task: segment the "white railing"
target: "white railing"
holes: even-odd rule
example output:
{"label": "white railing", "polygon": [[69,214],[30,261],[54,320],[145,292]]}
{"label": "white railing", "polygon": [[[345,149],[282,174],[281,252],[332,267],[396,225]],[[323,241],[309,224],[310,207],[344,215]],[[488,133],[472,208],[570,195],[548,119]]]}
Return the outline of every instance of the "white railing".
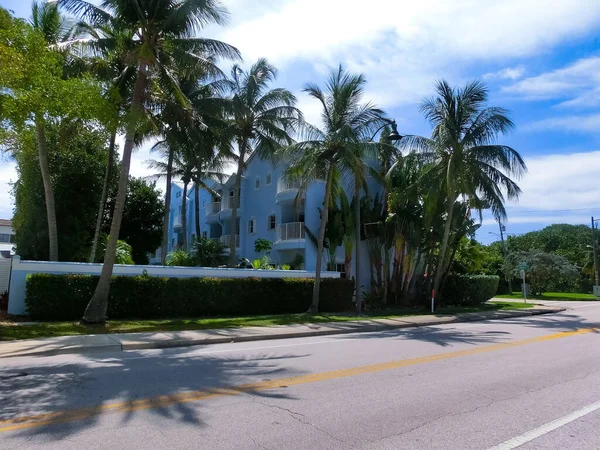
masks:
{"label": "white railing", "polygon": [[[233,235],[224,235],[219,238],[220,241],[228,247],[230,247],[233,237]],[[235,235],[235,247],[239,249],[239,235]]]}
{"label": "white railing", "polygon": [[[227,197],[223,199],[222,204],[222,209],[220,210],[225,210],[232,209],[233,203],[234,205],[234,201],[233,197]],[[239,205],[240,203],[238,198],[237,202],[237,206],[239,209]]]}
{"label": "white railing", "polygon": [[277,239],[278,241],[293,240],[304,239],[305,237],[304,222],[295,222],[291,223],[280,224],[278,227]]}
{"label": "white railing", "polygon": [[173,224],[173,228],[175,229],[182,228],[181,216],[178,216],[174,218]]}
{"label": "white railing", "polygon": [[212,202],[205,206],[205,214],[207,215],[216,214],[220,212],[221,210],[221,202]]}
{"label": "white railing", "polygon": [[278,187],[277,191],[280,192],[290,190],[295,190],[300,189],[302,183],[298,180],[285,180],[281,177],[278,181]]}

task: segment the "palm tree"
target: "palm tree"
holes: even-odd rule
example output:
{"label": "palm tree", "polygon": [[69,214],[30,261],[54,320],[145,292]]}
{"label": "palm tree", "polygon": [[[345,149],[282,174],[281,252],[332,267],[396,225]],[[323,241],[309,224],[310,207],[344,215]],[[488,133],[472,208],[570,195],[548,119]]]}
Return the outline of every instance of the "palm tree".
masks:
{"label": "palm tree", "polygon": [[[334,179],[341,174],[345,174],[360,182],[355,182],[355,196],[361,187],[360,181],[364,178],[366,166],[361,159],[367,149],[371,148],[370,137],[380,123],[382,112],[369,103],[361,103],[366,81],[363,76],[348,73],[340,66],[330,74],[324,91],[315,84],[307,84],[304,88],[304,92],[321,103],[322,109],[323,129],[306,124],[302,128],[304,140],[288,147],[284,153],[292,162],[286,170],[285,177],[300,179],[304,188],[313,180],[326,178],[325,192],[318,237],[318,242],[316,270],[312,301],[309,311],[313,313],[318,311],[323,249],[326,226],[332,190],[334,186]],[[360,303],[360,292],[356,291],[357,303]]]}
{"label": "palm tree", "polygon": [[[35,116],[35,123],[40,169],[43,183],[49,236],[49,261],[58,261],[58,234],[54,193],[49,166],[46,139],[44,114],[37,112]],[[32,27],[43,35],[48,46],[54,46],[71,38],[73,34],[73,25],[66,17],[59,12],[58,5],[54,3],[34,1],[32,5],[32,15],[30,21]]]}
{"label": "palm tree", "polygon": [[[146,107],[154,89],[173,93],[183,105],[190,104],[179,88],[174,73],[202,72],[212,74],[220,73],[213,60],[205,55],[211,55],[238,59],[240,53],[234,48],[220,41],[189,36],[212,22],[221,25],[226,22],[227,13],[217,0],[104,0],[100,7],[83,0],[58,0],[60,4],[94,28],[105,26],[117,26],[121,29],[135,30],[134,38],[129,43],[123,61],[136,69],[135,83],[131,92],[131,100],[125,125],[125,140],[118,189],[104,262],[99,282],[84,314],[83,321],[96,323],[105,321],[110,283],[114,265],[117,242],[122,218],[134,140],[147,115]],[[107,53],[119,43],[107,36],[104,40],[89,38],[89,48],[102,55]]]}
{"label": "palm tree", "polygon": [[497,137],[511,130],[514,126],[505,109],[498,107],[486,107],[488,91],[485,85],[479,81],[470,82],[462,88],[453,88],[444,80],[437,82],[436,88],[437,96],[424,101],[421,110],[434,128],[430,139],[411,135],[401,141],[401,146],[423,152],[431,163],[428,176],[440,180],[445,198],[446,207],[445,222],[438,258],[433,289],[435,293],[439,292],[455,208],[455,201],[461,197],[480,210],[484,204],[490,208],[493,215],[499,219],[506,219],[505,194],[508,199],[517,199],[521,191],[518,186],[510,177],[520,177],[526,170],[525,162],[519,153],[509,146],[496,144]]}
{"label": "palm tree", "polygon": [[231,220],[232,225],[231,230],[232,238],[230,244],[230,265],[235,267],[236,261],[235,247],[236,243],[235,237],[238,233],[238,210],[240,197],[241,181],[248,159],[254,154],[262,158],[273,158],[276,152],[285,145],[290,145],[293,141],[289,133],[295,130],[295,126],[302,118],[301,112],[295,107],[296,99],[292,93],[282,88],[269,89],[269,84],[275,79],[277,71],[267,60],[261,58],[246,72],[237,65],[233,65],[231,76],[233,84],[233,95],[231,102],[230,122],[224,133],[237,147],[237,175],[235,181]]}

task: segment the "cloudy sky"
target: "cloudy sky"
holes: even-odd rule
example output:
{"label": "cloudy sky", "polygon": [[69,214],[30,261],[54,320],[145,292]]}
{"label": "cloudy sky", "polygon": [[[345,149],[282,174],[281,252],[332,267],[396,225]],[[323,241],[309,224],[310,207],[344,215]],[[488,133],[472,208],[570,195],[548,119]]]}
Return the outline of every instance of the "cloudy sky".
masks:
{"label": "cloudy sky", "polygon": [[[419,113],[419,101],[432,94],[434,81],[443,77],[456,86],[475,78],[482,78],[490,86],[490,103],[510,109],[517,128],[501,140],[524,154],[530,172],[520,182],[524,194],[518,203],[509,205],[508,232],[518,234],[556,222],[588,223],[591,215],[600,216],[600,4],[597,0],[372,0],[366,3],[352,0],[230,0],[224,2],[232,16],[228,27],[206,29],[204,35],[225,40],[241,49],[246,65],[264,55],[280,69],[278,84],[295,92],[308,121],[319,122],[318,106],[300,92],[306,81],[322,82],[329,69],[341,63],[352,71],[364,73],[368,80],[368,97],[396,119],[401,133],[427,135],[431,130]],[[13,163],[0,160],[0,217],[11,217],[12,211],[9,184],[16,176]],[[29,13],[29,2],[22,0],[0,0],[1,5],[26,18]],[[150,158],[146,148],[140,148],[134,156],[132,172],[136,176],[148,173],[142,162]],[[482,242],[491,242],[498,227],[487,216],[478,236]]]}

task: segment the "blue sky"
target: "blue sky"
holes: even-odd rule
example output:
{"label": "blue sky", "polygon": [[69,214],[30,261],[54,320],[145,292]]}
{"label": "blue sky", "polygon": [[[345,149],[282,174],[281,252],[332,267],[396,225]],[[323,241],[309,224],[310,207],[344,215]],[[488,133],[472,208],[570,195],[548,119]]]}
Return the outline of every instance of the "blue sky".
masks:
{"label": "blue sky", "polygon": [[[204,31],[205,35],[221,39],[240,48],[247,65],[264,55],[280,69],[278,84],[295,92],[307,119],[316,124],[319,120],[318,106],[300,92],[306,81],[322,82],[329,69],[341,63],[351,70],[364,73],[368,80],[367,97],[396,119],[401,133],[427,135],[431,129],[418,112],[421,99],[432,94],[435,80],[441,77],[458,86],[474,78],[484,78],[490,89],[490,103],[510,110],[517,129],[500,139],[523,154],[530,170],[519,182],[524,194],[518,203],[509,205],[508,232],[518,234],[559,222],[588,223],[591,215],[600,216],[600,40],[600,3],[596,0],[452,0],[421,0],[417,2],[404,0],[372,0],[367,4],[350,0],[262,0],[258,2],[232,0],[224,2],[231,14],[230,24],[225,28],[212,27]],[[11,217],[12,211],[7,182],[16,178],[13,164],[4,160],[0,168],[0,217]],[[0,0],[0,5],[25,18],[29,13],[29,0]],[[132,173],[139,176],[149,172],[142,163],[150,157],[145,147],[134,154]],[[492,218],[485,216],[478,237],[484,244],[496,239],[489,232],[498,232]]]}

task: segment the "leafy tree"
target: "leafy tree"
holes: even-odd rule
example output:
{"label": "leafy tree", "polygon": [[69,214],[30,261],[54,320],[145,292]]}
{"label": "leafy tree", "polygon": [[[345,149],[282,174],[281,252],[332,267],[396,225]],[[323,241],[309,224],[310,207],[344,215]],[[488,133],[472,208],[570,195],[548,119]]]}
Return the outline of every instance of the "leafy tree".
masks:
{"label": "leafy tree", "polygon": [[[135,264],[132,255],[132,247],[126,242],[122,240],[118,240],[117,247],[115,263],[118,264],[131,265]],[[105,252],[108,242],[109,238],[107,235],[104,244],[104,250]]]}
{"label": "leafy tree", "polygon": [[173,251],[168,254],[166,258],[166,262],[167,266],[179,266],[186,267],[195,266],[196,262],[192,254],[187,251],[182,249],[178,249]]}
{"label": "leafy tree", "polygon": [[[275,79],[277,72],[276,68],[265,59],[259,59],[248,71],[244,71],[240,66],[234,65],[231,71],[231,75],[233,86],[233,95],[230,108],[229,123],[223,134],[237,146],[237,174],[234,189],[231,220],[231,235],[238,235],[238,210],[242,177],[249,158],[254,154],[262,158],[273,158],[278,149],[293,142],[289,133],[293,131],[295,126],[302,116],[301,112],[295,107],[296,99],[294,95],[286,89],[278,88],[270,89],[269,85]],[[230,264],[233,268],[236,264],[235,237],[230,243]]]}
{"label": "leafy tree", "polygon": [[542,295],[558,284],[576,280],[578,276],[578,271],[577,267],[569,262],[567,258],[559,255],[547,253],[539,251],[533,251],[525,252],[520,251],[510,253],[507,257],[503,267],[505,274],[516,278],[520,276],[520,271],[518,266],[522,263],[527,264],[526,279],[531,286],[534,295]]}
{"label": "leafy tree", "polygon": [[469,204],[476,209],[490,208],[493,215],[499,219],[506,219],[504,190],[508,199],[517,199],[521,191],[518,186],[510,177],[519,176],[526,170],[525,162],[517,151],[508,146],[495,144],[498,135],[505,133],[514,127],[513,122],[508,118],[507,111],[502,108],[485,106],[488,98],[488,90],[482,82],[474,81],[461,88],[452,88],[446,81],[439,81],[436,86],[437,96],[423,102],[421,109],[427,119],[433,127],[431,138],[412,136],[405,137],[401,142],[401,146],[423,152],[431,162],[428,173],[429,180],[441,180],[441,189],[445,196],[446,210],[445,224],[435,273],[434,290],[438,293],[444,273],[456,200],[461,197],[468,200]]}
{"label": "leafy tree", "polygon": [[265,252],[267,256],[270,252],[272,248],[272,242],[266,239],[262,238],[257,238],[255,241],[254,245],[254,249],[256,253],[261,253]]}
{"label": "leafy tree", "polygon": [[[285,150],[284,155],[290,158],[291,163],[286,170],[284,177],[301,180],[304,189],[313,179],[326,179],[324,202],[317,242],[317,255],[321,255],[324,247],[327,219],[329,215],[330,200],[335,187],[334,182],[344,173],[360,179],[366,168],[361,159],[367,141],[380,123],[376,120],[381,116],[381,111],[367,103],[362,102],[366,81],[363,76],[348,73],[341,67],[331,72],[324,91],[314,84],[307,84],[303,91],[319,102],[322,108],[323,129],[306,124],[301,131],[303,140],[290,146]],[[318,256],[316,266],[316,273],[312,301],[309,311],[314,313],[318,311],[322,258]]]}
{"label": "leafy tree", "polygon": [[[195,32],[212,23],[225,24],[227,14],[216,0],[196,1],[190,0],[158,1],[150,0],[105,0],[100,8],[84,0],[61,0],[60,4],[76,15],[91,28],[111,27],[135,31],[127,45],[124,61],[128,67],[134,67],[136,72],[135,83],[131,90],[131,102],[128,108],[125,124],[125,139],[119,184],[111,226],[109,242],[99,282],[84,314],[84,321],[96,323],[105,321],[111,279],[117,243],[125,204],[131,157],[136,137],[147,120],[147,108],[154,92],[160,90],[172,93],[184,105],[189,104],[173,76],[174,73],[221,73],[215,65],[213,57],[220,56],[237,58],[240,54],[235,48],[216,40],[191,37]],[[100,39],[90,38],[90,45],[100,54],[107,52],[118,43],[111,36]]]}
{"label": "leafy tree", "polygon": [[[126,241],[132,248],[132,258],[135,264],[149,264],[148,255],[156,250],[161,245],[163,226],[162,219],[165,207],[160,190],[156,188],[156,182],[147,182],[141,178],[130,177],[120,233],[120,239]],[[111,220],[110,213],[113,209],[116,192],[116,182],[107,201],[107,214],[104,220],[104,232],[108,233]]]}
{"label": "leafy tree", "polygon": [[[46,124],[45,131],[48,150],[48,167],[52,176],[53,191],[56,199],[56,208],[58,232],[58,243],[61,249],[59,260],[81,262],[87,261],[96,210],[96,202],[102,188],[102,174],[107,158],[107,134],[90,125],[79,122],[63,123],[50,122]],[[35,127],[25,128],[9,142],[17,164],[18,179],[13,188],[15,203],[14,225],[17,231],[16,239],[20,254],[24,259],[49,260],[47,216],[45,212],[45,197],[39,163]]]}
{"label": "leafy tree", "polygon": [[218,267],[226,264],[227,258],[226,249],[226,245],[216,239],[200,238],[193,243],[193,248],[195,255],[196,265],[203,267]]}

